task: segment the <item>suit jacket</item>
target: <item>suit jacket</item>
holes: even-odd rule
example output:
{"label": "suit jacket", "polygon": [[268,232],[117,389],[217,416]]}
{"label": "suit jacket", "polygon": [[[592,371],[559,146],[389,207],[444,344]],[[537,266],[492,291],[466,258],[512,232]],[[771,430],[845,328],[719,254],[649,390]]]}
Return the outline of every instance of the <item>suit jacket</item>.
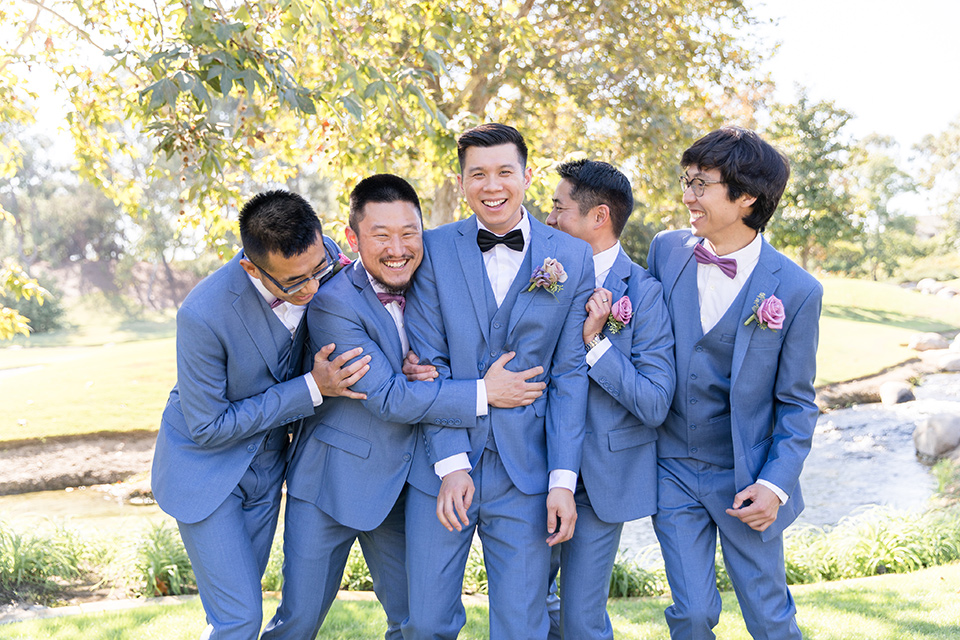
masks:
{"label": "suit jacket", "polygon": [[[731,424],[737,489],[741,490],[761,479],[778,486],[790,497],[780,508],[777,519],[761,536],[765,541],[775,537],[794,521],[804,505],[799,479],[804,460],[809,452],[818,414],[814,386],[822,286],[811,276],[763,240],[759,261],[746,285],[747,290],[734,343],[730,390]],[[661,281],[678,344],[699,332],[700,314],[696,301],[677,294],[676,284],[679,274],[692,258],[694,246],[701,240],[687,230],[660,232],[651,244],[648,261],[650,273]],[[744,324],[753,313],[753,307],[760,293],[777,296],[783,303],[786,315],[782,330],[762,329],[755,322]],[[690,354],[677,353],[677,398],[684,403]]]}
{"label": "suit jacket", "polygon": [[[501,308],[514,304],[509,317],[494,321],[486,300],[493,295],[481,253],[476,243],[478,227],[474,216],[424,233],[425,255],[407,302],[407,325],[411,348],[423,361],[436,366],[441,378],[472,379],[482,377],[488,367],[503,353],[514,350],[517,355],[507,366],[514,372],[541,365],[545,372],[536,379],[548,382],[544,395],[531,405],[510,409],[490,408],[489,415],[480,419],[476,427],[465,431],[422,422],[423,440],[419,442],[410,482],[426,493],[437,495],[441,484],[431,465],[454,454],[466,452],[475,468],[492,430],[496,446],[511,481],[523,493],[531,495],[548,491],[548,472],[558,468],[579,472],[583,444],[587,381],[582,329],[586,302],[594,287],[592,256],[589,245],[530,218],[529,270],[522,268]],[[556,296],[540,288],[526,291],[533,270],[549,257],[559,260],[569,277]]]}
{"label": "suit jacket", "polygon": [[312,354],[328,343],[337,344],[333,357],[358,346],[363,348],[363,354],[372,356],[369,371],[351,389],[368,395],[364,401],[341,397],[326,398],[313,417],[305,420],[302,434],[287,473],[288,493],[302,500],[309,501],[342,524],[360,530],[371,530],[381,524],[395,504],[406,482],[416,445],[416,424],[423,420],[465,429],[476,424],[476,380],[446,380],[442,382],[408,382],[400,372],[404,355],[395,322],[378,298],[362,265],[346,268],[322,288],[310,303],[307,315]]}
{"label": "suit jacket", "polygon": [[[177,383],[171,392],[161,420],[152,469],[152,489],[160,507],[179,521],[193,524],[209,516],[235,488],[263,443],[266,431],[295,422],[314,412],[309,390],[293,361],[282,362],[280,354],[290,345],[290,357],[300,363],[307,333],[301,325],[293,344],[285,343],[291,337],[239,264],[241,253],[198,284],[187,296],[177,314]],[[337,247],[328,237],[324,239],[329,247]]]}
{"label": "suit jacket", "polygon": [[587,404],[586,429],[581,476],[592,506],[598,517],[608,523],[624,522],[654,514],[657,507],[657,471],[656,452],[657,428],[665,419],[675,389],[674,343],[672,329],[659,282],[631,261],[622,248],[604,282],[604,288],[611,290],[613,303],[625,295],[631,300],[633,311],[631,322],[618,332],[603,331],[611,345],[589,370],[590,383]]}

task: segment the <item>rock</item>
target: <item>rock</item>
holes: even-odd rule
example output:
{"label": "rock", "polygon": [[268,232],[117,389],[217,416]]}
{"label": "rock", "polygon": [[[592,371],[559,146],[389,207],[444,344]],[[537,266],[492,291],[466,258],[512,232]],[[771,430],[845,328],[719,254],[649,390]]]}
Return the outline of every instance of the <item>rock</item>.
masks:
{"label": "rock", "polygon": [[932,295],[936,293],[945,286],[931,278],[924,278],[917,283],[917,289],[922,293]]}
{"label": "rock", "polygon": [[908,290],[916,290],[917,288],[917,283],[915,282],[908,282],[910,281],[906,282],[900,283],[900,288]]}
{"label": "rock", "polygon": [[957,291],[949,287],[945,287],[937,291],[936,297],[946,299],[951,299],[957,295]]}
{"label": "rock", "polygon": [[947,372],[960,372],[960,351],[951,351],[939,358],[937,362],[938,365],[941,370]]}
{"label": "rock", "polygon": [[911,338],[908,347],[917,351],[923,351],[935,349],[946,349],[949,345],[947,339],[937,333],[928,332],[926,333],[914,334]]}
{"label": "rock", "polygon": [[913,438],[917,454],[922,457],[932,459],[937,459],[960,446],[960,415],[946,413],[929,416],[919,423],[914,432]]}
{"label": "rock", "polygon": [[897,381],[888,381],[880,385],[879,389],[879,393],[881,401],[884,405],[892,405],[915,400],[915,396],[909,383]]}

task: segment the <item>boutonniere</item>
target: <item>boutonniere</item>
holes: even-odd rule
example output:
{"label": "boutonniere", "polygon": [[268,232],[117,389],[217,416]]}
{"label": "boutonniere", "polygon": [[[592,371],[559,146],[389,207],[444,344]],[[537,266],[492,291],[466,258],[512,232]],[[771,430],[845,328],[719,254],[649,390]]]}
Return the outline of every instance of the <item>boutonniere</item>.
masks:
{"label": "boutonniere", "polygon": [[625,294],[617,302],[613,304],[605,326],[611,333],[616,334],[626,326],[632,320],[632,305],[630,300]]}
{"label": "boutonniere", "polygon": [[782,301],[772,294],[768,299],[765,293],[760,293],[756,299],[753,306],[753,314],[745,321],[744,326],[748,325],[755,320],[761,329],[772,329],[777,330],[782,329],[785,313]]}
{"label": "boutonniere", "polygon": [[562,284],[567,280],[567,276],[561,263],[553,258],[546,258],[542,266],[538,266],[534,271],[530,281],[530,286],[526,289],[527,293],[539,287],[544,289],[556,297],[556,293],[562,289]]}
{"label": "boutonniere", "polygon": [[352,260],[344,254],[340,252],[337,260],[332,271],[331,276],[335,275],[345,267],[352,264]]}

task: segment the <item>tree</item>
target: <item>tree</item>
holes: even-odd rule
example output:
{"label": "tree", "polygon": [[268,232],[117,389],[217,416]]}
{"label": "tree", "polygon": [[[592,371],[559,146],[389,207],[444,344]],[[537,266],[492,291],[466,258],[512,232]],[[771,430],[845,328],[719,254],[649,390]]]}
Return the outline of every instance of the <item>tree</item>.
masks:
{"label": "tree", "polygon": [[960,116],[948,125],[946,129],[938,134],[927,135],[916,147],[925,163],[921,170],[921,184],[929,189],[946,223],[946,232],[943,244],[943,248],[949,251],[960,251]]}
{"label": "tree", "polygon": [[769,226],[772,243],[779,248],[787,248],[795,251],[803,268],[807,270],[813,257],[821,257],[832,242],[855,239],[860,230],[860,220],[852,199],[850,177],[847,168],[850,156],[850,147],[843,129],[853,116],[830,101],[812,102],[803,89],[799,89],[796,104],[776,104],[771,111],[771,122],[767,131],[770,138],[789,158],[791,163],[791,176],[781,201],[781,214],[772,219]]}

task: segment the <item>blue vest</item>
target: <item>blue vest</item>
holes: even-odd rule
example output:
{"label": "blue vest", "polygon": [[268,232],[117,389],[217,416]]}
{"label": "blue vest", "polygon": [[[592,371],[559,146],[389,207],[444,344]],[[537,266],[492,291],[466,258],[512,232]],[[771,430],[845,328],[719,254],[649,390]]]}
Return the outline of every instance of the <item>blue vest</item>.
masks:
{"label": "blue vest", "polygon": [[[306,346],[307,326],[306,313],[304,313],[292,339],[290,331],[269,307],[265,304],[268,321],[272,337],[277,348],[279,370],[284,372],[282,382],[286,381],[303,374],[302,370]],[[266,446],[260,450],[270,450],[283,449],[289,441],[289,435],[300,424],[299,420],[289,424],[269,430],[265,435]]]}
{"label": "blue vest", "polygon": [[671,317],[676,318],[685,317],[687,322],[696,324],[692,332],[675,331],[677,362],[677,389],[669,412],[658,441],[658,456],[666,458],[690,458],[726,468],[734,468],[734,460],[730,412],[731,373],[735,338],[741,321],[739,317],[749,286],[749,279],[717,324],[705,336],[701,329],[699,304],[692,314],[688,301],[691,295],[697,301],[697,262],[691,258],[678,280],[677,289],[670,302],[671,307],[677,305],[682,308],[671,309]]}
{"label": "blue vest", "polygon": [[[496,299],[484,265],[483,272],[485,296],[488,315],[490,319],[488,353],[483,354],[483,364],[480,368],[485,371],[504,353],[518,350],[518,345],[507,345],[507,332],[512,311],[519,295],[537,295],[538,291],[528,292],[523,291],[529,286],[529,280],[520,275],[531,273],[531,253],[528,249],[508,292],[501,305],[497,307]],[[493,429],[491,427],[485,447],[496,453],[497,449]]]}

